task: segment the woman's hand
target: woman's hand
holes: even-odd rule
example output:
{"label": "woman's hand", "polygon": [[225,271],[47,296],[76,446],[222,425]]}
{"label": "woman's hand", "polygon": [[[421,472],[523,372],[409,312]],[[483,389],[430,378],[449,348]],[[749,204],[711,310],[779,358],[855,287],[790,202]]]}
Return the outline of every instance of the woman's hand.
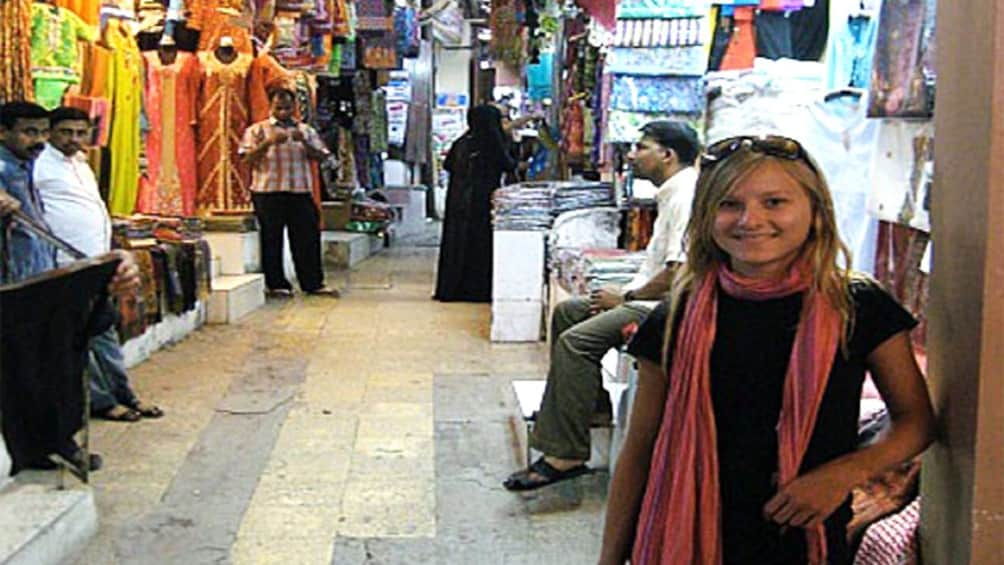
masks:
{"label": "woman's hand", "polygon": [[791,481],[779,489],[778,493],[764,506],[764,516],[782,526],[801,527],[816,526],[832,514],[846,499],[851,490],[855,486],[857,473],[852,472],[838,464],[827,464]]}

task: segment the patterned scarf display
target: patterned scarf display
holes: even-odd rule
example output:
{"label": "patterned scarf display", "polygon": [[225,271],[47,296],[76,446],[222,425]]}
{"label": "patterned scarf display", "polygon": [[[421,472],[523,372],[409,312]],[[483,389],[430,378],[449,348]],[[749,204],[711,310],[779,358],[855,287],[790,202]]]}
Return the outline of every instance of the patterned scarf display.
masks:
{"label": "patterned scarf display", "polygon": [[[723,563],[716,431],[711,392],[710,357],[715,338],[719,287],[730,296],[744,300],[763,301],[805,292],[801,314],[785,379],[781,412],[777,423],[779,486],[796,478],[803,456],[808,446],[837,349],[842,326],[840,313],[815,289],[807,262],[800,262],[780,281],[747,279],[723,267],[708,273],[689,297],[675,341],[663,419],[654,450],[645,497],[639,518],[632,562],[637,565],[667,564],[678,565]],[[826,563],[826,539],[823,524],[805,530],[808,544],[808,563]]]}

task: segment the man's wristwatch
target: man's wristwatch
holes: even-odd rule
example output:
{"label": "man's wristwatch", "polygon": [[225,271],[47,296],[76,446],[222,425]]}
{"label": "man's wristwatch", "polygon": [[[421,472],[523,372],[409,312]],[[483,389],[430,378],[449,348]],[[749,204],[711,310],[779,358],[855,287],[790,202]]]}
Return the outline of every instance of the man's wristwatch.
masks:
{"label": "man's wristwatch", "polygon": [[632,290],[628,290],[623,293],[622,297],[624,302],[628,302],[636,300],[635,299],[635,292]]}

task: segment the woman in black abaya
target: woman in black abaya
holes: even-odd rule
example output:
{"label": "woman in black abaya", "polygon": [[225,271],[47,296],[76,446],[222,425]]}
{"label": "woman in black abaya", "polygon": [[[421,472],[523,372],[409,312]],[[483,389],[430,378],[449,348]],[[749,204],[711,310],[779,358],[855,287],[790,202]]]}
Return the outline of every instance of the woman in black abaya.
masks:
{"label": "woman in black abaya", "polygon": [[515,168],[516,164],[507,148],[501,124],[502,114],[496,107],[484,104],[472,108],[467,115],[469,130],[451,146],[444,163],[445,170],[450,173],[436,288],[434,298],[439,301],[490,302],[492,293],[492,251],[491,196],[494,190],[499,187],[502,174]]}

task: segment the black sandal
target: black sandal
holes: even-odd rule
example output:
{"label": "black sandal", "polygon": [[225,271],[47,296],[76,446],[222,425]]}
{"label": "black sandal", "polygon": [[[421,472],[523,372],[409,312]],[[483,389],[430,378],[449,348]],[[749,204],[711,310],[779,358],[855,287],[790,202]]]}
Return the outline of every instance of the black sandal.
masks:
{"label": "black sandal", "polygon": [[162,409],[155,405],[149,405],[140,401],[137,401],[129,407],[144,418],[148,418],[155,419],[163,417],[164,413]]}
{"label": "black sandal", "polygon": [[123,422],[138,422],[142,417],[142,413],[134,407],[120,405],[116,405],[97,414],[98,418],[110,421]]}
{"label": "black sandal", "polygon": [[[591,469],[583,463],[563,471],[557,469],[547,462],[544,457],[541,457],[526,469],[512,474],[503,482],[503,486],[509,491],[529,491],[591,473]],[[538,478],[534,478],[535,474]]]}

